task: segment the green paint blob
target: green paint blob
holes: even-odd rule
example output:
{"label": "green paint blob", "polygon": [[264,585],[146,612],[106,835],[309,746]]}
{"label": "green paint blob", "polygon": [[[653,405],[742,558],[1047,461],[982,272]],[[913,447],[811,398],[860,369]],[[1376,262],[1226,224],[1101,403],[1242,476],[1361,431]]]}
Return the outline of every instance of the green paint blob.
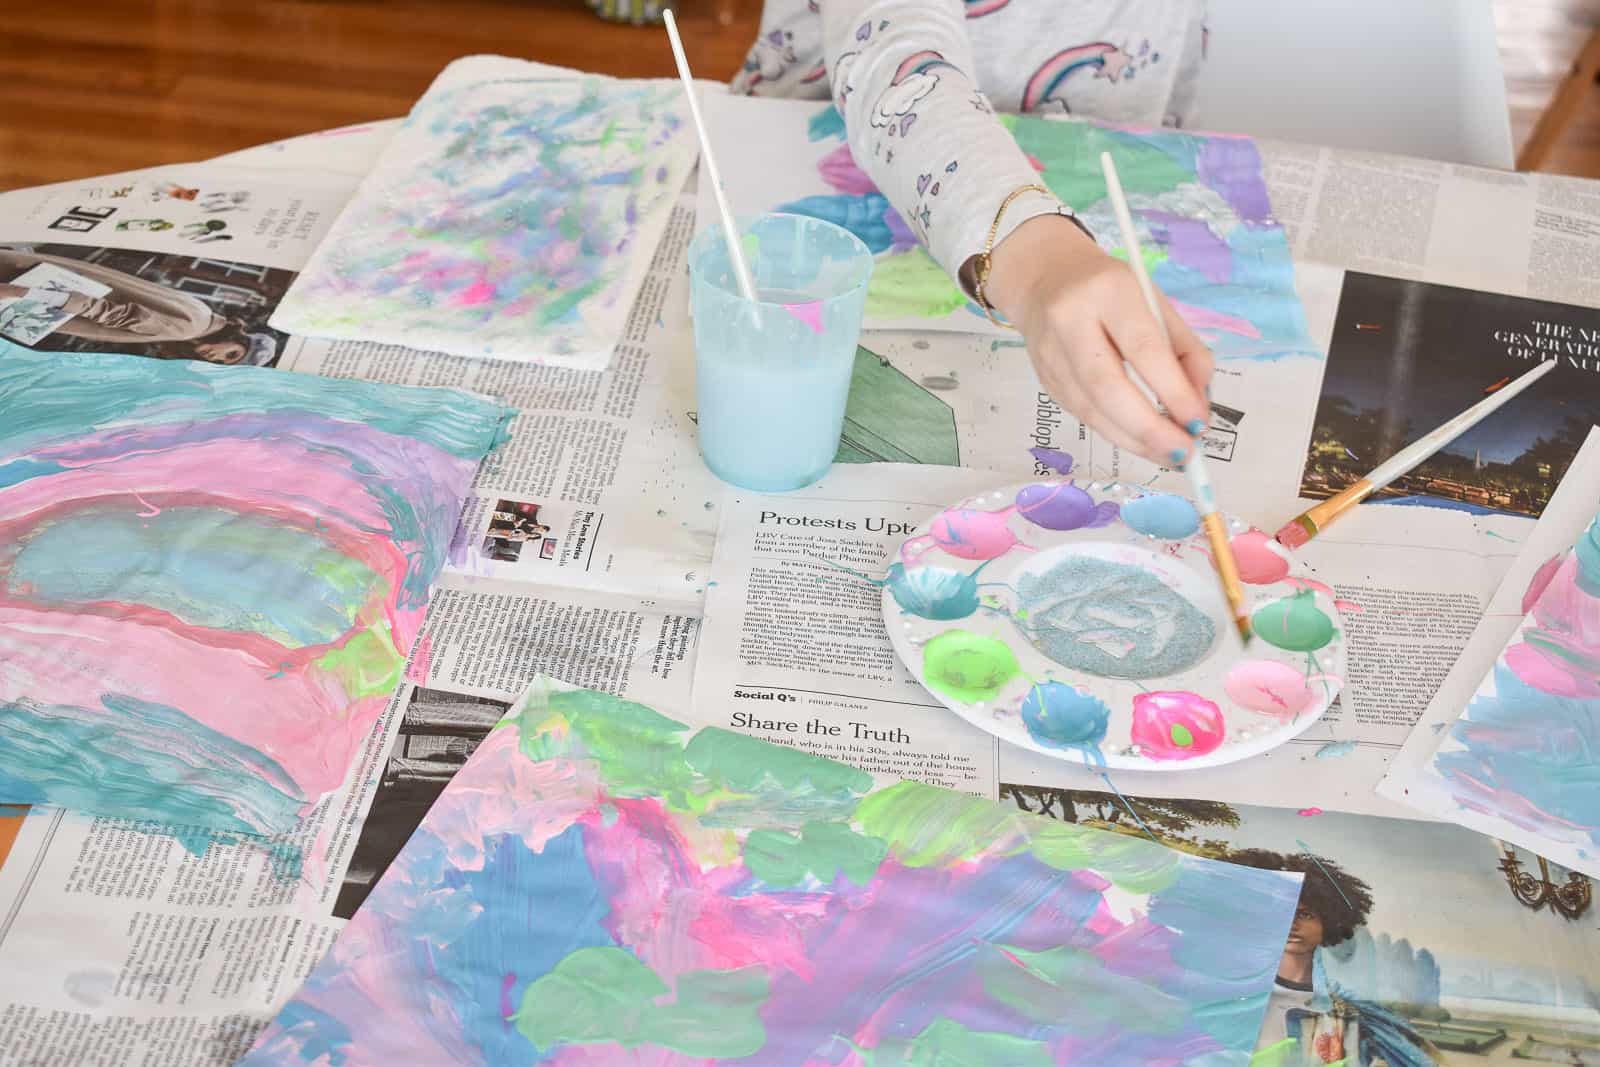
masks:
{"label": "green paint blob", "polygon": [[352,700],[391,693],[400,682],[405,663],[404,658],[394,646],[388,628],[357,631],[342,647],[331,649],[313,662],[315,666],[333,675]]}
{"label": "green paint blob", "polygon": [[1020,673],[1020,667],[1010,647],[1001,640],[958,629],[944,632],[929,640],[923,648],[923,681],[930,689],[964,703],[976,703],[994,698],[1009,681]]}
{"label": "green paint blob", "polygon": [[864,1048],[847,1041],[863,1060],[866,1067],[1051,1067],[1055,1062],[1047,1043],[1006,1033],[973,1030],[954,1020],[940,1016],[910,1040],[887,1035],[876,1047]]}
{"label": "green paint blob", "polygon": [[857,885],[865,886],[875,874],[887,851],[884,842],[857,833],[846,824],[813,820],[803,824],[798,835],[766,829],[754,830],[747,834],[742,857],[750,872],[772,887],[799,886],[810,873],[825,885],[832,883],[838,872]]}
{"label": "green paint blob", "polygon": [[943,318],[967,306],[968,298],[938,263],[920,245],[905,253],[878,257],[874,264],[866,301],[866,316],[880,318]]}
{"label": "green paint blob", "polygon": [[1251,625],[1255,635],[1273,646],[1290,651],[1310,652],[1322,648],[1332,640],[1335,632],[1332,619],[1315,606],[1314,593],[1309,589],[1303,589],[1289,597],[1271,602],[1258,609],[1252,616]]}
{"label": "green paint blob", "polygon": [[873,779],[869,772],[813,754],[720,728],[708,727],[696,733],[683,752],[689,767],[713,784],[731,792],[750,794],[773,789],[792,794],[798,802],[808,794],[843,795],[853,798],[872,789]]}
{"label": "green paint blob", "polygon": [[662,1046],[698,1058],[732,1058],[753,1055],[764,1046],[767,1037],[759,1013],[768,996],[768,978],[763,966],[689,972],[679,976],[674,991],[652,970],[626,949],[606,946],[580,949],[563,958],[553,969],[529,985],[512,1020],[520,1032],[543,1052],[562,1044],[617,1044],[629,1049],[648,1044]]}
{"label": "green paint blob", "polygon": [[1104,961],[1087,950],[1066,946],[1035,952],[1014,947],[983,944],[979,946],[978,973],[985,992],[1032,1022],[1053,1023],[1060,1019],[1063,1002],[1070,1001],[1087,1018],[1097,1019],[1120,1030],[1157,1034],[1174,1032],[1184,1026],[1192,1010],[1182,998],[1167,994],[1154,985],[1108,970]]}
{"label": "green paint blob", "polygon": [[1181,724],[1174,722],[1171,726],[1171,736],[1173,743],[1182,747],[1189,747],[1193,745],[1194,739],[1191,731]]}

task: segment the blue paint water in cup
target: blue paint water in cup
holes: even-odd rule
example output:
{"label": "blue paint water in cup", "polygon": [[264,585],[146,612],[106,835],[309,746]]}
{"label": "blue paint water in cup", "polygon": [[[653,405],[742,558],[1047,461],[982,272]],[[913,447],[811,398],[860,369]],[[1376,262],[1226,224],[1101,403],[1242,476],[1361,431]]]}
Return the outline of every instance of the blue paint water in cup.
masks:
{"label": "blue paint water in cup", "polygon": [[719,224],[707,227],[690,245],[689,261],[696,358],[698,435],[705,463],[723,481],[754,491],[787,491],[813,484],[829,469],[838,448],[873,258],[868,248],[849,231],[815,218],[777,213],[736,219],[758,300],[754,304],[741,296]]}

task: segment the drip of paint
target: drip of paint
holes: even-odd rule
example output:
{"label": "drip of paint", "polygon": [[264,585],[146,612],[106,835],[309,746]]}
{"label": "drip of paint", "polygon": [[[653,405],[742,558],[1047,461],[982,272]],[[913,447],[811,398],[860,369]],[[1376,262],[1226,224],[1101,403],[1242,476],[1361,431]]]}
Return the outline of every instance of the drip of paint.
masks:
{"label": "drip of paint", "polygon": [[1130,737],[1142,756],[1155,760],[1186,760],[1215,751],[1225,740],[1225,722],[1220,707],[1190,691],[1160,691],[1138,694],[1133,698],[1134,708]]}
{"label": "drip of paint", "polygon": [[1211,648],[1216,627],[1210,618],[1148,571],[1133,565],[1075,555],[1038,574],[1024,575],[1018,584],[1018,624],[1041,652],[1064,666],[1105,677],[1130,678],[1162,677],[1178,673],[1197,662]]}
{"label": "drip of paint", "polygon": [[1315,757],[1319,759],[1330,759],[1339,758],[1353,753],[1357,748],[1357,743],[1352,740],[1341,740],[1327,743],[1318,748]]}
{"label": "drip of paint", "polygon": [[812,332],[820,334],[824,331],[821,317],[823,304],[819,301],[803,303],[782,305],[783,309],[790,315],[810,328]]}
{"label": "drip of paint", "polygon": [[1169,494],[1149,494],[1126,502],[1121,507],[1121,517],[1126,524],[1141,533],[1164,540],[1180,540],[1193,534],[1199,529],[1199,516],[1192,503],[1185,498]]}
{"label": "drip of paint", "polygon": [[[1063,475],[1069,475],[1073,472],[1075,461],[1071,455],[1056,449],[1036,446],[1029,449],[1030,453],[1037,462],[1050,471]],[[995,342],[991,349],[1000,344],[1002,342]]]}
{"label": "drip of paint", "polygon": [[1332,619],[1316,607],[1313,593],[1307,589],[1298,592],[1289,597],[1270,602],[1257,610],[1252,617],[1252,629],[1256,635],[1273,646],[1290,651],[1310,652],[1322,648],[1332,641],[1335,633]]}
{"label": "drip of paint", "polygon": [[950,630],[935,636],[923,648],[923,680],[930,689],[964,703],[977,703],[993,699],[1008,682],[1020,673],[1020,667],[1010,647],[1002,641],[963,630]]}
{"label": "drip of paint", "polygon": [[1107,705],[1087,691],[1062,683],[1052,681],[1034,685],[1023,699],[1020,708],[1021,718],[1031,738],[1036,742],[1047,747],[1080,751],[1086,763],[1105,764],[1098,747],[1106,733],[1110,712]]}
{"label": "drip of paint", "polygon": [[1320,815],[1324,813],[1322,808],[1317,807],[1310,807],[1297,810],[1297,815],[1304,817],[1311,817]]}
{"label": "drip of paint", "polygon": [[1060,531],[1107,526],[1117,518],[1120,506],[1114,501],[1096,502],[1090,494],[1072,483],[1042,482],[1026,486],[1018,492],[1014,502],[1018,513],[1032,523],[1046,529]]}

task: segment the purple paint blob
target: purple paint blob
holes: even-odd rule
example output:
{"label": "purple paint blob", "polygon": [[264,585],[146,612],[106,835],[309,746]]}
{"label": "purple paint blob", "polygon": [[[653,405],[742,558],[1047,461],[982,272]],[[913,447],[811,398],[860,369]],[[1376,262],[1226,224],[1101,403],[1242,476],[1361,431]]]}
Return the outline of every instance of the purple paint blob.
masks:
{"label": "purple paint blob", "polygon": [[1227,243],[1217,236],[1206,222],[1159,211],[1145,211],[1140,213],[1154,228],[1164,232],[1164,244],[1173,263],[1197,271],[1209,281],[1219,284],[1227,283],[1231,277],[1233,255]]}
{"label": "purple paint blob", "polygon": [[1018,512],[1031,523],[1047,529],[1060,531],[1107,526],[1118,518],[1119,506],[1115,501],[1096,502],[1090,494],[1072,483],[1041,482],[1026,486],[1018,492],[1015,501]]}

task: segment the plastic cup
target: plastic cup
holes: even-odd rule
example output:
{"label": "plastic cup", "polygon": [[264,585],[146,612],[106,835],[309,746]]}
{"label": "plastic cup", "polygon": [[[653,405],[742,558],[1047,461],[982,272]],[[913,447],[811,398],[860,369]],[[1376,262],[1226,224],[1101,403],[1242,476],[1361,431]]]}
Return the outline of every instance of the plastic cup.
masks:
{"label": "plastic cup", "polygon": [[708,226],[689,246],[689,262],[696,359],[698,436],[705,463],[721,480],[746,489],[767,492],[794,490],[814,483],[828,471],[838,448],[873,259],[864,243],[842,227],[804,216],[777,213],[736,219],[758,301],[750,302],[740,294],[719,225]]}

